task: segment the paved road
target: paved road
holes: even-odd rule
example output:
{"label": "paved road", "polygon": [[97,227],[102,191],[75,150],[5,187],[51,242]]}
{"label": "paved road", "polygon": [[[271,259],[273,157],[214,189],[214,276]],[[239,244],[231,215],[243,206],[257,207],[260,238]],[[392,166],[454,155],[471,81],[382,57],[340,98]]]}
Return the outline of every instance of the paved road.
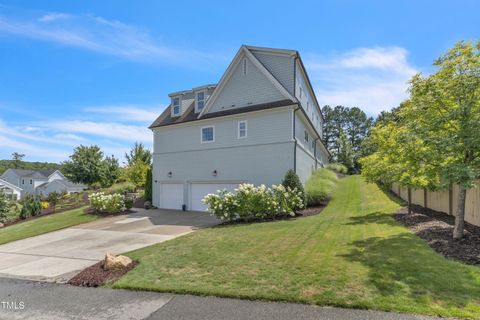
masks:
{"label": "paved road", "polygon": [[106,253],[119,254],[171,239],[193,231],[200,228],[217,224],[218,220],[212,217],[208,213],[192,212],[185,212],[170,210],[150,210],[137,209],[133,214],[104,218],[96,221],[57,231],[1,245],[0,246],[0,276],[47,281],[64,282],[83,269],[94,264],[103,258]]}
{"label": "paved road", "polygon": [[158,320],[181,320],[185,319],[204,320],[227,320],[231,319],[254,320],[269,319],[282,320],[303,319],[341,320],[364,319],[372,320],[435,319],[431,318],[371,311],[320,307],[288,303],[263,302],[209,297],[200,297],[185,295],[177,295],[98,288],[82,288],[61,284],[12,279],[0,278],[0,319],[10,320],[23,319],[48,320],[82,319],[103,320],[135,320],[139,319]]}

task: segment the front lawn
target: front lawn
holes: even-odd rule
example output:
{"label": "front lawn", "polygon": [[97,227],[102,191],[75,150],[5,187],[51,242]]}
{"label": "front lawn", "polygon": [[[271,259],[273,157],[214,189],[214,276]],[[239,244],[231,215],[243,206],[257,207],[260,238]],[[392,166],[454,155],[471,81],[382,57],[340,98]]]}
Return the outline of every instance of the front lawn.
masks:
{"label": "front lawn", "polygon": [[85,206],[77,209],[72,210],[40,217],[6,227],[0,229],[0,244],[2,244],[38,235],[65,228],[95,220],[99,217],[97,215],[87,214],[84,213]]}
{"label": "front lawn", "polygon": [[341,180],[328,207],[320,215],[287,221],[222,226],[203,230],[166,242],[131,252],[127,255],[140,261],[140,265],[113,285],[117,288],[137,289],[255,299],[280,300],[314,304],[361,308],[445,316],[480,318],[480,268],[448,260],[436,253],[422,240],[394,220],[390,213],[398,209],[399,205],[374,185],[365,183],[360,176],[351,176]]}

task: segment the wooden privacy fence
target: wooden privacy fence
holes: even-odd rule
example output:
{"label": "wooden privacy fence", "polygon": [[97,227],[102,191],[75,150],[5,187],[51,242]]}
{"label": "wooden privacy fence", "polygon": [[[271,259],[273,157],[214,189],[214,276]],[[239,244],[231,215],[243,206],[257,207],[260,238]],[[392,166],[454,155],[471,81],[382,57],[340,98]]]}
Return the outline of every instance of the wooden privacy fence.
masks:
{"label": "wooden privacy fence", "polygon": [[[446,213],[450,215],[456,215],[457,200],[459,189],[458,185],[453,185],[450,189],[439,191],[431,191],[424,189],[415,189],[401,188],[396,182],[392,186],[391,190],[401,198],[408,202],[409,192],[410,194],[411,203],[420,206],[437,211]],[[474,225],[480,226],[480,187],[474,188],[467,191],[465,214],[465,220]]]}

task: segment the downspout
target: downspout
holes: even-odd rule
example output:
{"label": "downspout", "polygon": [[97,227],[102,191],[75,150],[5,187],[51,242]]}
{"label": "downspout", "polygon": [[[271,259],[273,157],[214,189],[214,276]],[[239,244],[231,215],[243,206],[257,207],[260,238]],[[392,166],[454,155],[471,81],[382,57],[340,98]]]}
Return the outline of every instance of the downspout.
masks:
{"label": "downspout", "polygon": [[298,104],[293,113],[293,131],[294,149],[294,171],[296,174],[296,158],[297,144],[297,140],[295,135],[296,131],[296,124],[295,126],[296,114],[295,116],[296,112],[301,108],[298,106]]}
{"label": "downspout", "polygon": [[[296,174],[296,159],[297,141],[295,136],[296,132],[296,128],[295,124],[296,116],[295,114],[298,109],[300,108],[298,104],[293,113],[293,130],[294,150],[294,171]],[[293,91],[293,96],[296,97],[296,67],[297,55],[295,55],[294,60],[293,70],[294,72],[293,79],[294,77],[293,86],[294,84]]]}
{"label": "downspout", "polygon": [[315,166],[315,170],[319,169],[318,168],[318,163],[316,155],[317,151],[316,153],[317,147],[317,140],[319,140],[319,138],[316,138],[314,141],[314,150]]}

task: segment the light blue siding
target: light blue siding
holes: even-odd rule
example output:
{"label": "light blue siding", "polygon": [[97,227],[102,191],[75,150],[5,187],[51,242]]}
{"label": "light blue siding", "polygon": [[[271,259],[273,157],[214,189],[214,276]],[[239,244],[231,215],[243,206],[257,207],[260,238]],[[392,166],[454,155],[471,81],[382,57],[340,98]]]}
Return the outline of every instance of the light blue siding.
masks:
{"label": "light blue siding", "polygon": [[252,51],[253,54],[265,67],[285,88],[290,94],[294,95],[294,58],[290,56],[286,55],[271,54]]}
{"label": "light blue siding", "polygon": [[244,76],[243,69],[243,56],[233,72],[231,76],[225,84],[216,100],[209,111],[210,113],[235,108],[271,102],[275,101],[284,100],[285,98],[280,92],[264,74],[247,58],[247,72]]}

